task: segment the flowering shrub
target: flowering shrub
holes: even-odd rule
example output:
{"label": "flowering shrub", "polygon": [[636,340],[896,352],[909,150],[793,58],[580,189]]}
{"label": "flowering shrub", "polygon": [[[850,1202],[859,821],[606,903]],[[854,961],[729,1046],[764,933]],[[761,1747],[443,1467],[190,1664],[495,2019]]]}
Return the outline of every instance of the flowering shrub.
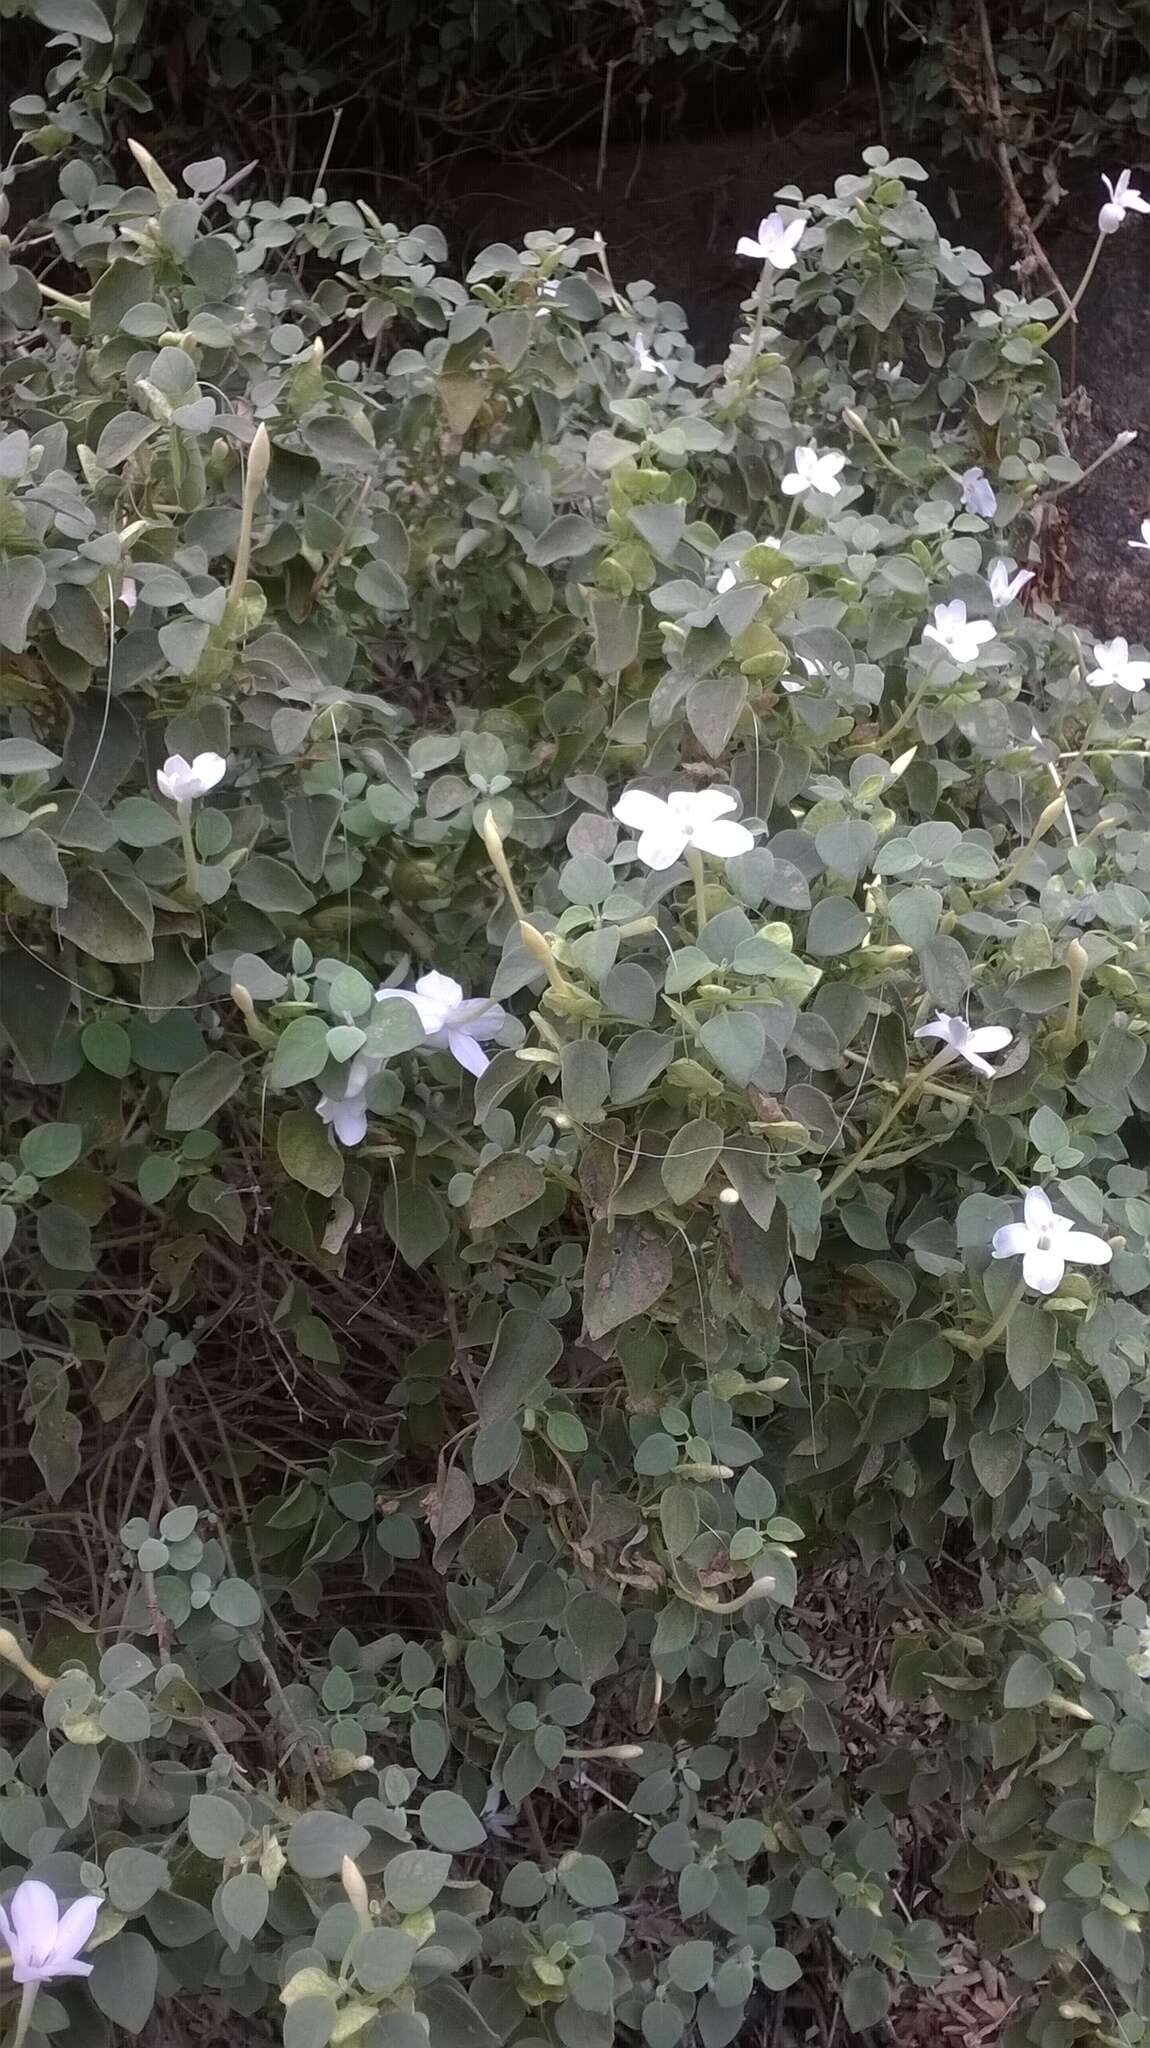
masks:
{"label": "flowering shrub", "polygon": [[41,234],[70,273],[6,257],[0,521],[2,1025],[9,1129],[0,1192],[9,1381],[48,1502],[29,1485],[10,1522],[1,1824],[13,1962],[38,1943],[32,2028],[80,2046],[145,2027],[155,1998],[207,1992],[235,2017],[279,2014],[287,2047],[439,2048],[733,2041],[748,2013],[838,2011],[857,2034],[937,1982],[960,1935],[1005,1977],[1009,2044],[1138,2043],[1150,2034],[1143,1933],[1150,1881],[1148,1193],[1150,855],[1145,650],[1100,646],[1050,609],[1028,559],[1038,512],[1080,476],[1059,435],[1053,304],[986,290],[984,263],[944,239],[914,191],[921,169],[878,148],[829,195],[784,191],[752,250],[763,263],[727,362],[705,371],[653,285],[617,282],[599,241],[541,232],[452,276],[438,231],[385,224],[364,204],[225,193],[219,161],[171,175],[137,147],[138,183],[73,157]]}

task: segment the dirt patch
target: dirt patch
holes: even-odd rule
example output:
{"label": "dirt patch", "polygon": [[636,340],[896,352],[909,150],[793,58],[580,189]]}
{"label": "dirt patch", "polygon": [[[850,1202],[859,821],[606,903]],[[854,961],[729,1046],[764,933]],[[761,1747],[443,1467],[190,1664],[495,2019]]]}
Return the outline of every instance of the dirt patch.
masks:
{"label": "dirt patch", "polygon": [[[752,229],[781,186],[793,182],[808,191],[832,189],[835,176],[858,167],[861,150],[879,135],[874,97],[857,90],[832,102],[781,136],[763,133],[611,146],[600,163],[592,146],[569,146],[526,164],[473,157],[454,160],[428,195],[428,211],[448,230],[455,260],[463,264],[497,238],[516,242],[532,228],[565,226],[604,233],[619,283],[646,277],[684,309],[699,358],[712,362],[723,355],[752,279],[733,251],[737,236]],[[1066,334],[1058,347],[1068,394],[1067,430],[1074,453],[1088,465],[1121,429],[1136,428],[1141,438],[1062,502],[1058,527],[1059,603],[1073,619],[1095,631],[1150,644],[1150,557],[1126,546],[1150,511],[1150,380],[1145,339],[1150,319],[1150,223],[1134,216],[1106,249],[1074,336]],[[1008,282],[1012,257],[1002,228],[997,185],[989,168],[956,156],[941,162],[919,143],[914,152],[932,173],[924,194],[946,236],[975,247]],[[1043,235],[1052,259],[1070,291],[1079,280],[1093,244],[1101,187],[1098,167],[1078,173],[1071,195]],[[396,192],[400,219],[410,212],[410,191]]]}

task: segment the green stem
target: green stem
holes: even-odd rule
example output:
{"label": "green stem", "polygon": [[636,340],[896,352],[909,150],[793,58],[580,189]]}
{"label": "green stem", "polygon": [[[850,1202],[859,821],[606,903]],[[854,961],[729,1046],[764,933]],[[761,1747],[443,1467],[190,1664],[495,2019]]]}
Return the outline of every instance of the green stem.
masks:
{"label": "green stem", "polygon": [[697,849],[689,846],[686,857],[693,883],[696,930],[700,936],[707,921],[705,893],[705,873],[702,853]]}
{"label": "green stem", "polygon": [[[962,1339],[962,1348],[975,1358],[981,1357],[993,1345],[1006,1329],[1025,1292],[1025,1281],[1020,1277],[999,1314],[981,1336],[975,1339]],[[957,1333],[946,1333],[952,1337]]]}
{"label": "green stem", "polygon": [[1107,236],[1100,231],[1085,270],[1077,288],[1064,311],[1046,333],[1044,345],[1049,343],[1076,314],[1077,309],[1091,281]]}
{"label": "green stem", "polygon": [[824,1204],[849,1180],[877,1147],[905,1108],[916,1098],[926,1083],[954,1055],[948,1046],[909,1079],[891,1107],[861,1146],[839,1167],[823,1191]]}
{"label": "green stem", "polygon": [[9,2048],[22,2048],[30,2027],[33,2010],[40,1987],[38,1980],[26,1983],[22,1988],[21,2000],[14,2035]]}
{"label": "green stem", "polygon": [[193,900],[199,901],[198,870],[192,825],[192,812],[190,802],[181,801],[177,803],[177,813],[183,849],[188,891]]}
{"label": "green stem", "polygon": [[874,740],[866,743],[864,751],[871,753],[879,751],[897,737],[905,728],[913,717],[928,692],[930,685],[929,681],[924,681],[908,700],[901,714],[885,732]]}

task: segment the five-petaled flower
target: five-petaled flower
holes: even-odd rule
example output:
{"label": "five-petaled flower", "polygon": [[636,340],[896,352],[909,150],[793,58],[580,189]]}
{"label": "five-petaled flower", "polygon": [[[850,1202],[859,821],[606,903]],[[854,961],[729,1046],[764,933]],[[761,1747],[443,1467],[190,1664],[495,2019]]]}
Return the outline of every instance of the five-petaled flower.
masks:
{"label": "five-petaled flower", "polygon": [[768,262],[780,270],[792,267],[796,259],[796,253],[808,225],[805,216],[786,222],[778,211],[773,212],[760,221],[757,239],[745,236],[740,237],[736,245],[736,254],[764,262]]}
{"label": "five-petaled flower", "polygon": [[1141,538],[1128,541],[1130,547],[1144,551],[1150,552],[1150,517],[1141,521],[1140,532]]}
{"label": "five-petaled flower", "polygon": [[963,1018],[939,1011],[934,1020],[914,1030],[915,1039],[935,1038],[942,1041],[945,1051],[942,1057],[945,1062],[956,1058],[964,1060],[972,1069],[989,1078],[994,1078],[996,1071],[985,1057],[987,1053],[1003,1051],[1011,1042],[1013,1034],[1004,1026],[971,1027]]}
{"label": "five-petaled flower", "polygon": [[1008,563],[999,557],[991,563],[989,571],[989,584],[991,599],[995,609],[1001,609],[1014,600],[1025,586],[1034,578],[1035,572],[1026,568],[1018,569],[1012,575]]}
{"label": "five-petaled flower", "polygon": [[168,757],[156,776],[157,785],[162,794],[178,804],[189,803],[209,793],[222,779],[227,771],[227,760],[214,752],[206,751],[196,755],[191,762],[179,754]]}
{"label": "five-petaled flower", "polygon": [[1100,209],[1098,220],[1099,233],[1106,235],[1116,232],[1123,224],[1128,212],[1150,214],[1150,204],[1138,189],[1131,185],[1131,171],[1125,168],[1114,182],[1103,173],[1102,180],[1110,196]]}
{"label": "five-petaled flower", "polygon": [[786,496],[796,496],[808,490],[814,490],[829,496],[837,495],[842,487],[838,480],[839,474],[846,465],[847,456],[837,451],[819,451],[815,444],[796,448],[793,455],[794,469],[782,479],[781,488]]}
{"label": "five-petaled flower", "polygon": [[923,638],[937,643],[959,666],[967,666],[977,660],[981,646],[997,637],[995,627],[988,621],[968,620],[966,604],[959,598],[935,607],[932,622],[924,628]]}
{"label": "five-petaled flower", "polygon": [[77,1958],[91,1936],[102,1901],[94,1895],[86,1895],[73,1902],[61,1916],[58,1898],[49,1886],[35,1879],[26,1879],[14,1891],[7,1910],[0,1906],[0,1937],[7,1946],[11,1955],[13,1980],[19,1985],[38,1985],[60,1978],[89,1977],[94,1966]]}
{"label": "five-petaled flower", "polygon": [[432,970],[417,979],[414,990],[385,987],[377,990],[377,1001],[401,996],[417,1010],[424,1032],[424,1043],[433,1049],[450,1051],[459,1064],[473,1075],[480,1076],[490,1064],[481,1044],[496,1037],[508,1018],[503,1006],[487,997],[465,998],[462,986],[452,978]]}
{"label": "five-petaled flower", "polygon": [[962,473],[959,479],[964,509],[985,519],[993,518],[997,510],[997,497],[981,466],[972,466]]}
{"label": "five-petaled flower", "polygon": [[1150,661],[1132,661],[1129,657],[1129,644],[1125,637],[1117,636],[1109,642],[1096,642],[1093,650],[1095,666],[1086,677],[1090,687],[1101,688],[1116,686],[1134,695],[1143,690],[1150,679]]}
{"label": "five-petaled flower", "polygon": [[1072,1219],[1057,1214],[1044,1190],[1032,1187],[1025,1193],[1023,1221],[1002,1226],[993,1234],[992,1251],[995,1260],[1021,1256],[1023,1260],[1023,1279],[1026,1286],[1043,1295],[1055,1294],[1062,1281],[1067,1263],[1101,1266],[1111,1262],[1112,1248],[1099,1236],[1079,1229]]}
{"label": "five-petaled flower", "polygon": [[636,850],[639,859],[648,867],[660,871],[671,867],[689,848],[725,859],[752,849],[754,836],[746,827],[725,816],[737,808],[737,798],[729,792],[714,788],[698,792],[673,792],[666,800],[640,790],[626,791],[614,807],[613,815],[624,825],[641,833]]}

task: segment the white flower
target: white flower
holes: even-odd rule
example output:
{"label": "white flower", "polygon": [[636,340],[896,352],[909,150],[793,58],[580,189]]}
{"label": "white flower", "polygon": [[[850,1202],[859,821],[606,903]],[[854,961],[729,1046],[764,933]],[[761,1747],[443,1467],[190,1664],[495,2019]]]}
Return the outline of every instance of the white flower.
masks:
{"label": "white flower", "polygon": [[1144,1678],[1150,1678],[1150,1623],[1140,1629],[1138,1639],[1138,1651],[1127,1661],[1135,1675]]}
{"label": "white flower", "polygon": [[1004,1026],[990,1026],[972,1028],[963,1018],[939,1011],[933,1021],[916,1029],[913,1035],[916,1039],[937,1038],[948,1048],[948,1058],[960,1058],[975,1070],[989,1078],[994,1078],[995,1070],[984,1056],[986,1053],[1002,1051],[1012,1042],[1013,1033]]}
{"label": "white flower", "polygon": [[933,621],[924,628],[923,639],[935,641],[959,666],[966,666],[976,661],[981,646],[997,637],[995,627],[988,621],[968,621],[966,603],[959,598],[935,607]]}
{"label": "white flower", "polygon": [[993,518],[997,510],[997,497],[981,466],[971,466],[959,477],[964,508],[968,511],[986,519]]}
{"label": "white flower", "polygon": [[637,336],[632,345],[637,374],[663,376],[669,381],[674,381],[674,370],[668,363],[655,356],[642,336]]}
{"label": "white flower", "polygon": [[1035,572],[1030,569],[1019,569],[1012,576],[1008,562],[998,558],[991,563],[989,571],[989,583],[991,599],[996,609],[1000,609],[1015,599],[1023,588],[1034,578]]}
{"label": "white flower", "polygon": [[88,1977],[94,1966],[78,1959],[79,1952],[90,1938],[102,1901],[95,1895],[81,1896],[60,1915],[59,1901],[49,1886],[32,1878],[22,1882],[13,1893],[7,1912],[0,1906],[0,1937],[9,1949],[14,1983],[22,1985],[39,1985],[57,1978]]}
{"label": "white flower", "polygon": [[322,1094],[317,1105],[317,1112],[322,1121],[329,1125],[340,1144],[346,1147],[360,1144],[366,1135],[367,1121],[366,1088],[380,1068],[382,1061],[361,1054],[354,1057],[348,1067],[343,1097],[332,1097]]}
{"label": "white flower", "polygon": [[121,581],[118,598],[130,615],[136,609],[138,601],[138,587],[136,581],[132,576],[124,575]]}
{"label": "white flower", "polygon": [[836,451],[819,452],[815,444],[794,450],[794,470],[782,479],[781,489],[785,495],[794,496],[812,489],[829,496],[837,495],[842,487],[837,479],[847,460],[846,455]]}
{"label": "white flower", "polygon": [[475,1076],[482,1075],[490,1062],[482,1048],[482,1041],[493,1039],[505,1023],[507,1014],[501,1005],[487,997],[466,999],[461,985],[450,977],[432,970],[418,978],[414,990],[381,987],[377,992],[377,1001],[401,996],[416,1009],[424,1030],[424,1043],[434,1049],[449,1050],[461,1066]]}
{"label": "white flower", "polygon": [[1125,169],[1119,175],[1115,183],[1104,174],[1102,180],[1110,195],[1109,201],[1103,204],[1098,217],[1098,227],[1101,234],[1113,234],[1123,225],[1127,213],[1131,211],[1150,215],[1150,204],[1137,188],[1131,186],[1131,170]]}
{"label": "white flower", "polygon": [[723,594],[736,586],[737,579],[736,572],[733,566],[729,564],[722,569],[716,584],[716,590],[717,594]]}
{"label": "white flower", "polygon": [[1000,1227],[994,1234],[992,1248],[994,1259],[1022,1256],[1025,1285],[1044,1296],[1055,1293],[1061,1283],[1067,1263],[1104,1266],[1111,1261],[1112,1250],[1102,1238],[1079,1229],[1071,1219],[1057,1214],[1044,1190],[1031,1188],[1024,1197],[1024,1221]]}
{"label": "white flower", "polygon": [[1121,635],[1108,642],[1096,642],[1093,651],[1096,667],[1087,675],[1087,682],[1091,687],[1102,688],[1114,685],[1134,694],[1143,690],[1150,679],[1150,662],[1129,660],[1129,642]]}
{"label": "white flower", "polygon": [[227,771],[227,759],[209,751],[196,755],[190,763],[181,755],[174,755],[167,758],[156,776],[157,785],[162,794],[178,804],[188,803],[207,794],[220,782]]}
{"label": "white flower", "polygon": [[807,227],[805,216],[786,223],[779,211],[773,211],[770,215],[760,221],[757,240],[746,236],[740,237],[736,245],[736,254],[764,262],[769,262],[778,270],[794,267],[797,251]]}
{"label": "white flower", "polygon": [[746,827],[726,818],[725,814],[737,808],[735,795],[715,788],[698,792],[674,792],[665,800],[640,790],[626,791],[612,810],[616,820],[641,834],[636,850],[638,858],[648,867],[659,871],[669,868],[690,848],[726,859],[753,848],[754,837]]}
{"label": "white flower", "polygon": [[1136,540],[1129,540],[1128,547],[1150,552],[1150,518],[1142,520],[1140,530],[1141,538]]}
{"label": "white flower", "polygon": [[893,364],[887,360],[880,362],[876,373],[879,379],[892,385],[898,381],[902,374],[904,366],[902,359]]}

